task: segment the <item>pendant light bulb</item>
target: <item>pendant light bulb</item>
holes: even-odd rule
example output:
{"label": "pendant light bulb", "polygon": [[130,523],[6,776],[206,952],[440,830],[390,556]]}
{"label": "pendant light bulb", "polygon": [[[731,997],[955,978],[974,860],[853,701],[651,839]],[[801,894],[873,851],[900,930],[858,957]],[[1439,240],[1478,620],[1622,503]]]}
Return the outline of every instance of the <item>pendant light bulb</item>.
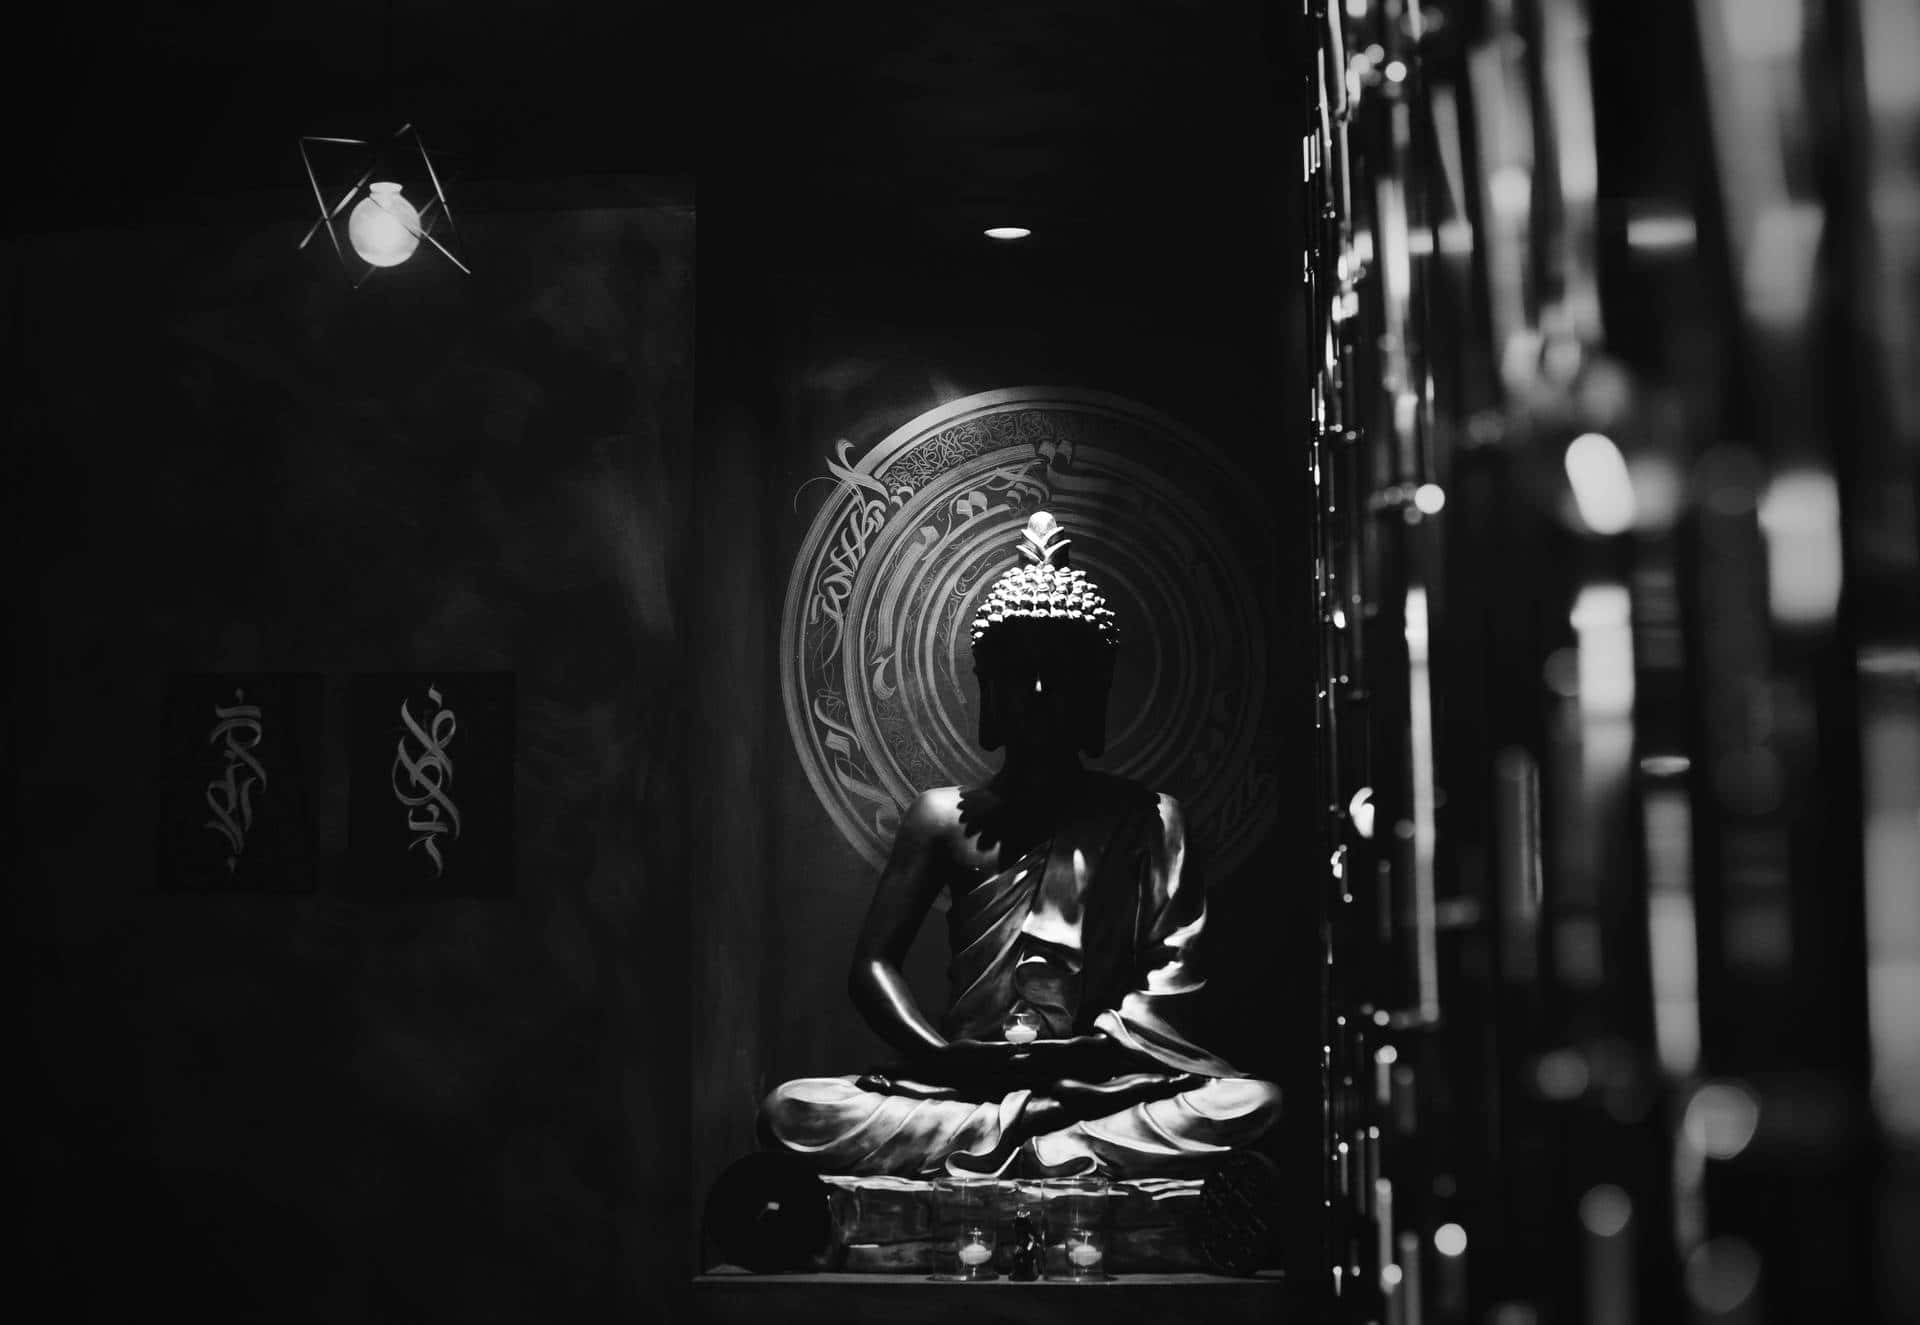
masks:
{"label": "pendant light bulb", "polygon": [[377,182],[370,185],[368,195],[355,206],[349,217],[348,236],[352,249],[373,267],[395,267],[412,256],[420,241],[420,216],[414,206],[403,197],[399,183]]}

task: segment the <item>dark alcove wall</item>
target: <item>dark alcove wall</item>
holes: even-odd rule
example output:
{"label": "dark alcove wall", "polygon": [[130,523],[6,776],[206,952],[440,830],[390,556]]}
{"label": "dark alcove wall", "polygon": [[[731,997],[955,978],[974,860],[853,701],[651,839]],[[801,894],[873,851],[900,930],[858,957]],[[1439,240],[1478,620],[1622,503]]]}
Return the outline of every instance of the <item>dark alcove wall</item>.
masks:
{"label": "dark alcove wall", "polygon": [[[24,236],[8,244],[7,308],[13,365],[6,465],[14,683],[7,734],[16,846],[9,874],[26,1045],[13,1138],[26,1176],[16,1248],[69,1319],[133,1305],[180,1307],[207,1321],[649,1320],[687,1271],[682,713],[693,368],[693,208],[685,193],[662,203],[464,218],[470,278],[425,253],[355,291],[322,253],[293,251],[298,228],[259,222]],[[511,670],[518,690],[514,896],[496,901],[348,901],[344,708],[353,672]],[[155,732],[167,673],[177,670],[310,671],[326,678],[317,893],[298,897],[157,894],[154,890]]]}
{"label": "dark alcove wall", "polygon": [[[1111,392],[1161,411],[1203,436],[1247,472],[1274,524],[1279,557],[1253,609],[1269,629],[1268,721],[1280,777],[1274,830],[1227,878],[1211,872],[1209,1038],[1241,1067],[1282,1083],[1291,1115],[1272,1146],[1299,1174],[1301,1247],[1310,1247],[1318,1204],[1319,1067],[1308,543],[1304,524],[1311,485],[1279,457],[1304,453],[1293,387],[1291,257],[1281,198],[1268,198],[1257,214],[1223,219],[1218,252],[1115,242],[1014,251],[969,234],[941,239],[865,227],[871,246],[782,233],[751,200],[708,190],[703,218],[701,438],[727,476],[697,503],[724,516],[724,539],[741,554],[715,569],[730,587],[714,596],[716,651],[702,650],[703,717],[727,794],[725,827],[710,828],[696,908],[695,1191],[702,1194],[722,1167],[754,1147],[753,1108],[768,1088],[794,1076],[865,1070],[883,1051],[845,996],[847,959],[877,871],[839,832],[804,773],[779,696],[781,597],[822,492],[827,460],[843,438],[855,457],[927,409],[991,388],[1043,385]],[[945,921],[934,914],[922,930],[908,974],[924,1007],[936,1012],[945,1000]]]}

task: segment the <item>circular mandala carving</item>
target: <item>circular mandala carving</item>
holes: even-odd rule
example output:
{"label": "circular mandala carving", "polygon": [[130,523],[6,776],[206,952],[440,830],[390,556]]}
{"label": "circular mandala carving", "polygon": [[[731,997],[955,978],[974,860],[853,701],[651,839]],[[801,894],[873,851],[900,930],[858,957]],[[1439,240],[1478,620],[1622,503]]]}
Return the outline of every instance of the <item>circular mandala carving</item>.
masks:
{"label": "circular mandala carving", "polygon": [[998,760],[979,748],[968,629],[977,603],[996,576],[1016,563],[1019,532],[1034,510],[1051,510],[1073,541],[1073,563],[1098,584],[1117,615],[1120,640],[1102,767],[1177,796],[1216,876],[1228,873],[1272,826],[1276,782],[1267,731],[1269,645],[1264,604],[1275,583],[1273,530],[1254,485],[1222,454],[1166,416],[1104,392],[1016,387],[960,399],[912,420],[854,461],[844,440],[826,465],[832,490],[812,522],[789,579],[781,635],[782,692],[790,730],[812,787],[847,840],[876,868],[883,861],[904,806],[925,787],[983,780]]}

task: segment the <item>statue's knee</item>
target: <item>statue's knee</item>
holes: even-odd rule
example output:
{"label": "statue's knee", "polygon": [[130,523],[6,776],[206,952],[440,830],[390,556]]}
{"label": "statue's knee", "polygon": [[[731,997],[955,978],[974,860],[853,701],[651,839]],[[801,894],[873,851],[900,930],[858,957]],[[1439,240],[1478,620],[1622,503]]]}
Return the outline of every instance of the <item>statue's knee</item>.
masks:
{"label": "statue's knee", "polygon": [[762,1148],[776,1149],[784,1148],[779,1135],[783,1123],[787,1121],[792,1111],[792,1101],[784,1085],[772,1089],[760,1102],[756,1120],[756,1134]]}
{"label": "statue's knee", "polygon": [[1211,1104],[1220,1111],[1214,1116],[1237,1118],[1253,1129],[1263,1130],[1277,1123],[1282,1115],[1281,1092],[1273,1083],[1253,1078],[1236,1078],[1214,1082]]}
{"label": "statue's knee", "polygon": [[1258,1099],[1254,1110],[1265,1126],[1277,1125],[1283,1115],[1282,1092],[1278,1086],[1270,1082],[1255,1080],[1252,1084],[1258,1088]]}

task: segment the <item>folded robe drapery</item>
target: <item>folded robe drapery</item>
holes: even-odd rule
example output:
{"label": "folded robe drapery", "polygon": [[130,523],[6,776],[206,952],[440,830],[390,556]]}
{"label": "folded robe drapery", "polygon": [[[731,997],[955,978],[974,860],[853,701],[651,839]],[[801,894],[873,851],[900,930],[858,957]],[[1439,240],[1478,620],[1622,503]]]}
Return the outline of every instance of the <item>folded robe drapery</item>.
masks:
{"label": "folded robe drapery", "polygon": [[956,900],[948,915],[951,952],[949,1009],[941,1028],[949,1038],[1000,1039],[1008,1011],[1024,1006],[1040,1012],[1052,1037],[1101,1031],[1170,1069],[1217,1077],[1238,1076],[1230,1064],[1192,1043],[1183,1030],[1204,981],[1193,968],[1193,955],[1204,928],[1206,900],[1197,880],[1186,874],[1183,841],[1162,841],[1167,832],[1155,793],[1121,778],[1090,778],[1089,804],[1057,828],[1050,841]]}
{"label": "folded robe drapery", "polygon": [[[1193,1073],[1208,1079],[1192,1090],[1069,1127],[1029,1142],[1030,1154],[1046,1165],[1097,1168],[1132,1177],[1191,1171],[1256,1138],[1277,1116],[1278,1092],[1266,1083],[1252,1080],[1187,1038],[1189,1014],[1204,983],[1192,960],[1205,923],[1205,898],[1197,880],[1184,874],[1185,848],[1152,790],[1123,779],[1093,774],[1077,811],[1064,817],[1050,840],[956,899],[949,913],[950,1001],[940,1029],[950,1039],[1000,1039],[1008,1014],[1024,1007],[1039,1013],[1049,1038],[1099,1031],[1167,1071]],[[811,1155],[831,1172],[915,1174],[940,1171],[951,1155],[989,1153],[1026,1103],[1026,1090],[989,1099],[921,1098],[863,1089],[850,1077],[803,1078],[775,1089],[762,1110],[769,1132],[783,1147]]]}

